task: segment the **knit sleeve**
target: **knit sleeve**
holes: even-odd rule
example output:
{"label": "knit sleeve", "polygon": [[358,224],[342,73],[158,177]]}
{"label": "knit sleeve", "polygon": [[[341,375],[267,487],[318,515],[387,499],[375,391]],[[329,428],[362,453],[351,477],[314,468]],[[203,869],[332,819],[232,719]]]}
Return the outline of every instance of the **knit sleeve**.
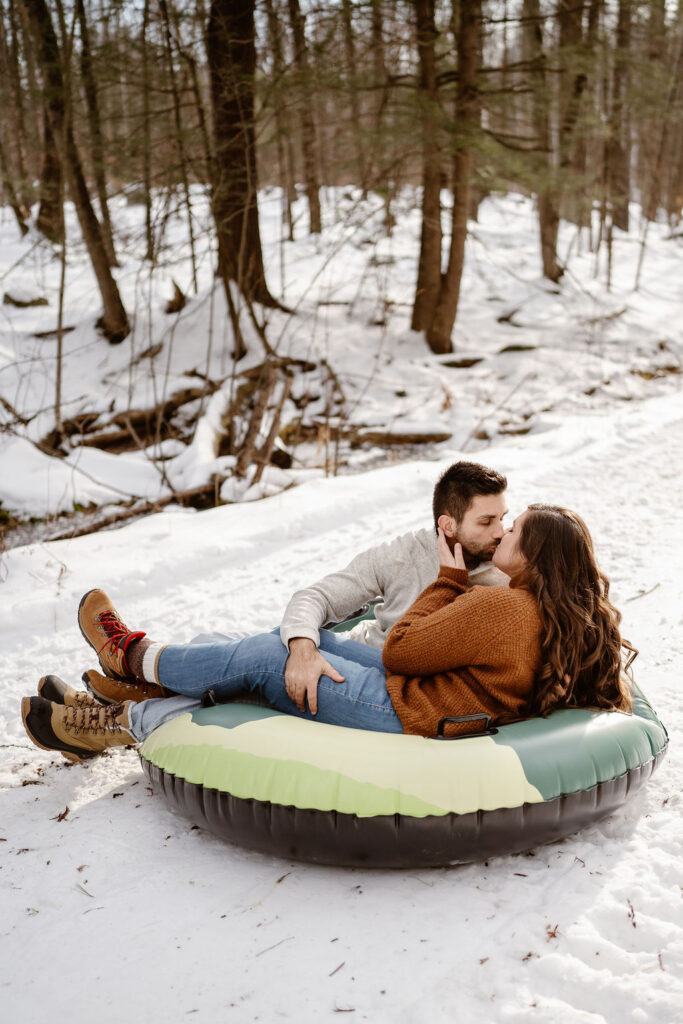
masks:
{"label": "knit sleeve", "polygon": [[441,567],[439,578],[424,591],[390,631],[383,650],[383,662],[387,671],[407,676],[423,676],[477,663],[482,648],[509,620],[508,589],[500,587],[475,587],[467,591],[467,571]]}

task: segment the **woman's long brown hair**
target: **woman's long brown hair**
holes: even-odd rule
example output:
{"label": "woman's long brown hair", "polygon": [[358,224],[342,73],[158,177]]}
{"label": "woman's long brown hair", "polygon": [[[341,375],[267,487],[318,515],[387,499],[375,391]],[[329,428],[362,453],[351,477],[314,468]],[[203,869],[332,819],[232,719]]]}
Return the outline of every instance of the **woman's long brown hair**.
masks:
{"label": "woman's long brown hair", "polygon": [[[519,548],[527,564],[519,582],[532,592],[537,601],[544,628],[541,640],[542,663],[528,707],[528,716],[543,715],[561,707],[594,707],[629,711],[631,707],[630,689],[625,674],[638,652],[620,634],[621,615],[609,599],[609,581],[597,566],[591,536],[583,520],[570,510],[554,505],[537,504],[530,506],[521,527]],[[624,665],[622,657],[623,649],[628,654]]]}

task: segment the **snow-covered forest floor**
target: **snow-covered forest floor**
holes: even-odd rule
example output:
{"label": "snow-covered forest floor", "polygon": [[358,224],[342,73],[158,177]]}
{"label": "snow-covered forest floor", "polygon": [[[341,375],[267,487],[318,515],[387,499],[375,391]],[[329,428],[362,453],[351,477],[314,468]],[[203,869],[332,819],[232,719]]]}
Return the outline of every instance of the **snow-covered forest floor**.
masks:
{"label": "snow-covered forest floor", "polygon": [[[157,212],[164,227],[157,268],[144,264],[143,207],[112,200],[112,216],[120,234],[118,283],[134,329],[123,344],[112,348],[94,330],[99,311],[96,287],[72,211],[67,208],[70,245],[66,272],[65,315],[61,410],[64,421],[89,415],[97,421],[64,445],[67,458],[56,458],[35,447],[54,427],[57,310],[61,269],[58,252],[32,236],[21,241],[7,210],[0,224],[0,280],[4,295],[25,302],[39,298],[48,304],[20,308],[3,303],[0,337],[0,462],[2,510],[19,518],[45,519],[91,506],[159,497],[202,485],[215,474],[224,479],[220,497],[231,501],[262,496],[326,473],[355,471],[386,460],[387,448],[331,441],[340,423],[363,434],[445,435],[449,447],[475,455],[497,437],[554,430],[572,412],[598,418],[623,402],[678,390],[683,354],[679,322],[683,241],[662,224],[651,227],[638,293],[633,291],[640,249],[638,228],[630,235],[615,232],[611,291],[606,289],[606,250],[596,259],[574,227],[564,224],[558,249],[569,268],[558,287],[540,277],[536,220],[531,200],[518,196],[492,196],[482,204],[479,221],[471,227],[452,354],[431,355],[422,337],[409,331],[421,218],[415,193],[406,189],[394,203],[395,229],[386,237],[381,202],[338,189],[329,194],[324,235],[314,239],[303,234],[304,209],[300,200],[298,241],[282,243],[279,192],[264,193],[260,205],[267,275],[271,291],[296,314],[256,309],[269,344],[280,358],[299,361],[280,421],[288,467],[269,465],[254,487],[252,470],[239,480],[233,474],[235,455],[219,453],[222,421],[246,372],[262,363],[266,352],[245,308],[241,317],[248,353],[234,369],[232,332],[222,286],[213,280],[215,261],[205,196],[195,196],[198,295],[193,295],[186,225],[180,213]],[[175,420],[180,437],[193,437],[189,446],[174,436],[120,455],[79,442],[120,431],[122,413],[153,407],[186,388],[207,389],[218,388],[181,408]],[[189,298],[178,314],[164,313],[175,280]],[[405,447],[392,447],[393,457],[405,457]]]}
{"label": "snow-covered forest floor", "polygon": [[[683,546],[680,542],[683,450],[681,275],[683,244],[659,224],[650,231],[640,290],[632,293],[638,250],[636,233],[616,239],[612,291],[564,225],[561,252],[574,245],[568,272],[558,289],[541,281],[531,203],[518,197],[490,198],[472,231],[453,357],[434,357],[409,330],[418,215],[406,209],[391,240],[381,238],[369,212],[339,198],[348,222],[330,226],[320,240],[285,245],[284,300],[299,305],[297,318],[271,313],[267,335],[280,354],[332,365],[344,393],[347,417],[387,430],[449,432],[450,440],[408,460],[382,466],[378,449],[343,450],[344,473],[324,478],[324,445],[301,445],[293,470],[266,471],[261,482],[270,498],[200,512],[172,507],[116,531],[16,547],[2,554],[0,733],[0,991],[7,1020],[36,1021],[200,1020],[317,1022],[347,1011],[356,1020],[437,1024],[458,1021],[671,1024],[683,1018],[683,959],[680,682],[683,668]],[[441,468],[464,453],[508,474],[511,518],[533,500],[565,503],[585,516],[624,618],[623,631],[640,650],[635,676],[671,733],[670,753],[644,791],[617,814],[561,843],[465,867],[407,872],[316,868],[231,847],[176,816],[147,785],[133,751],[117,751],[84,767],[32,747],[20,726],[19,701],[47,671],[74,682],[92,661],[74,622],[80,594],[98,584],[110,591],[127,621],[161,639],[187,639],[205,629],[261,630],[275,625],[292,590],[343,564],[365,545],[429,523],[431,488]],[[161,311],[173,277],[187,287],[187,261],[158,272],[151,284],[135,258],[141,211],[123,205],[113,219],[130,234],[119,277],[127,308],[136,310],[134,338],[113,349],[94,334],[98,303],[84,260],[74,253],[67,275],[64,387],[65,412],[134,408],[182,385],[184,371],[198,368],[213,379],[230,376],[229,336],[220,289],[210,299],[211,255],[200,266],[200,291],[176,320]],[[54,327],[59,266],[30,242],[15,243],[7,216],[1,226],[4,291],[47,296],[50,307],[3,308],[1,394],[28,423],[0,435],[0,493],[5,511],[42,518],[81,505],[163,493],[159,473],[146,454],[116,456],[82,447],[64,459],[50,458],[31,444],[51,428],[55,346],[31,334]],[[216,470],[210,416],[220,416],[218,391],[193,444],[164,463],[174,487],[189,487]],[[264,196],[262,215],[269,280],[277,293],[281,253],[276,198]],[[161,342],[162,352],[130,369],[131,356]],[[264,358],[255,334],[245,363]],[[468,369],[443,364],[482,357]]]}

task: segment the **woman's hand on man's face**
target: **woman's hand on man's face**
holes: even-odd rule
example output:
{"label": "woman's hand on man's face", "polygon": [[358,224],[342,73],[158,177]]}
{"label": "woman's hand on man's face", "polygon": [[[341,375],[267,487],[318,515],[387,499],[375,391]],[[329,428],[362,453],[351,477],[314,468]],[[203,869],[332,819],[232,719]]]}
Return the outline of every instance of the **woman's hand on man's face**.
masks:
{"label": "woman's hand on man's face", "polygon": [[452,553],[443,530],[439,526],[438,535],[437,548],[439,559],[439,564],[443,566],[460,569],[466,569],[462,548],[459,542],[455,542]]}

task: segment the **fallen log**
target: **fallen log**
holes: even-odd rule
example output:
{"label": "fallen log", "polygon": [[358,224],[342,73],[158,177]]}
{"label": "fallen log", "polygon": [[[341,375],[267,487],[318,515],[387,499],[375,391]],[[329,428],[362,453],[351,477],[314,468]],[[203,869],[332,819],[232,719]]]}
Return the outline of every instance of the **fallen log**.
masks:
{"label": "fallen log", "polygon": [[322,436],[328,442],[346,441],[354,449],[366,444],[383,447],[405,446],[441,443],[451,439],[452,434],[444,432],[396,432],[377,430],[361,425],[333,425],[318,421],[304,425],[299,418],[285,425],[280,432],[280,440],[287,446],[295,445],[304,442],[319,443]]}
{"label": "fallen log", "polygon": [[[211,395],[222,386],[222,382],[209,381],[202,387],[190,387],[181,389],[151,408],[129,410],[117,413],[104,422],[100,422],[101,413],[82,413],[63,421],[61,432],[54,430],[37,442],[37,447],[48,454],[64,457],[67,452],[60,446],[65,439],[81,435],[81,439],[77,446],[93,447],[116,453],[140,449],[154,442],[177,437],[185,439],[189,431],[171,423],[171,417],[183,406]],[[153,356],[156,352],[151,348],[147,354]]]}
{"label": "fallen log", "polygon": [[8,292],[5,292],[3,298],[3,304],[10,305],[21,309],[26,308],[44,306],[48,306],[49,302],[47,298],[41,296],[23,299]]}
{"label": "fallen log", "polygon": [[223,504],[219,496],[220,487],[225,478],[215,477],[206,484],[181,492],[174,493],[152,501],[139,502],[131,506],[122,507],[105,516],[98,516],[96,511],[92,513],[92,522],[75,524],[71,528],[51,533],[46,539],[50,541],[68,539],[88,535],[110,527],[122,524],[131,519],[160,511],[171,504],[178,504],[184,507],[191,507],[199,510],[216,507]]}

